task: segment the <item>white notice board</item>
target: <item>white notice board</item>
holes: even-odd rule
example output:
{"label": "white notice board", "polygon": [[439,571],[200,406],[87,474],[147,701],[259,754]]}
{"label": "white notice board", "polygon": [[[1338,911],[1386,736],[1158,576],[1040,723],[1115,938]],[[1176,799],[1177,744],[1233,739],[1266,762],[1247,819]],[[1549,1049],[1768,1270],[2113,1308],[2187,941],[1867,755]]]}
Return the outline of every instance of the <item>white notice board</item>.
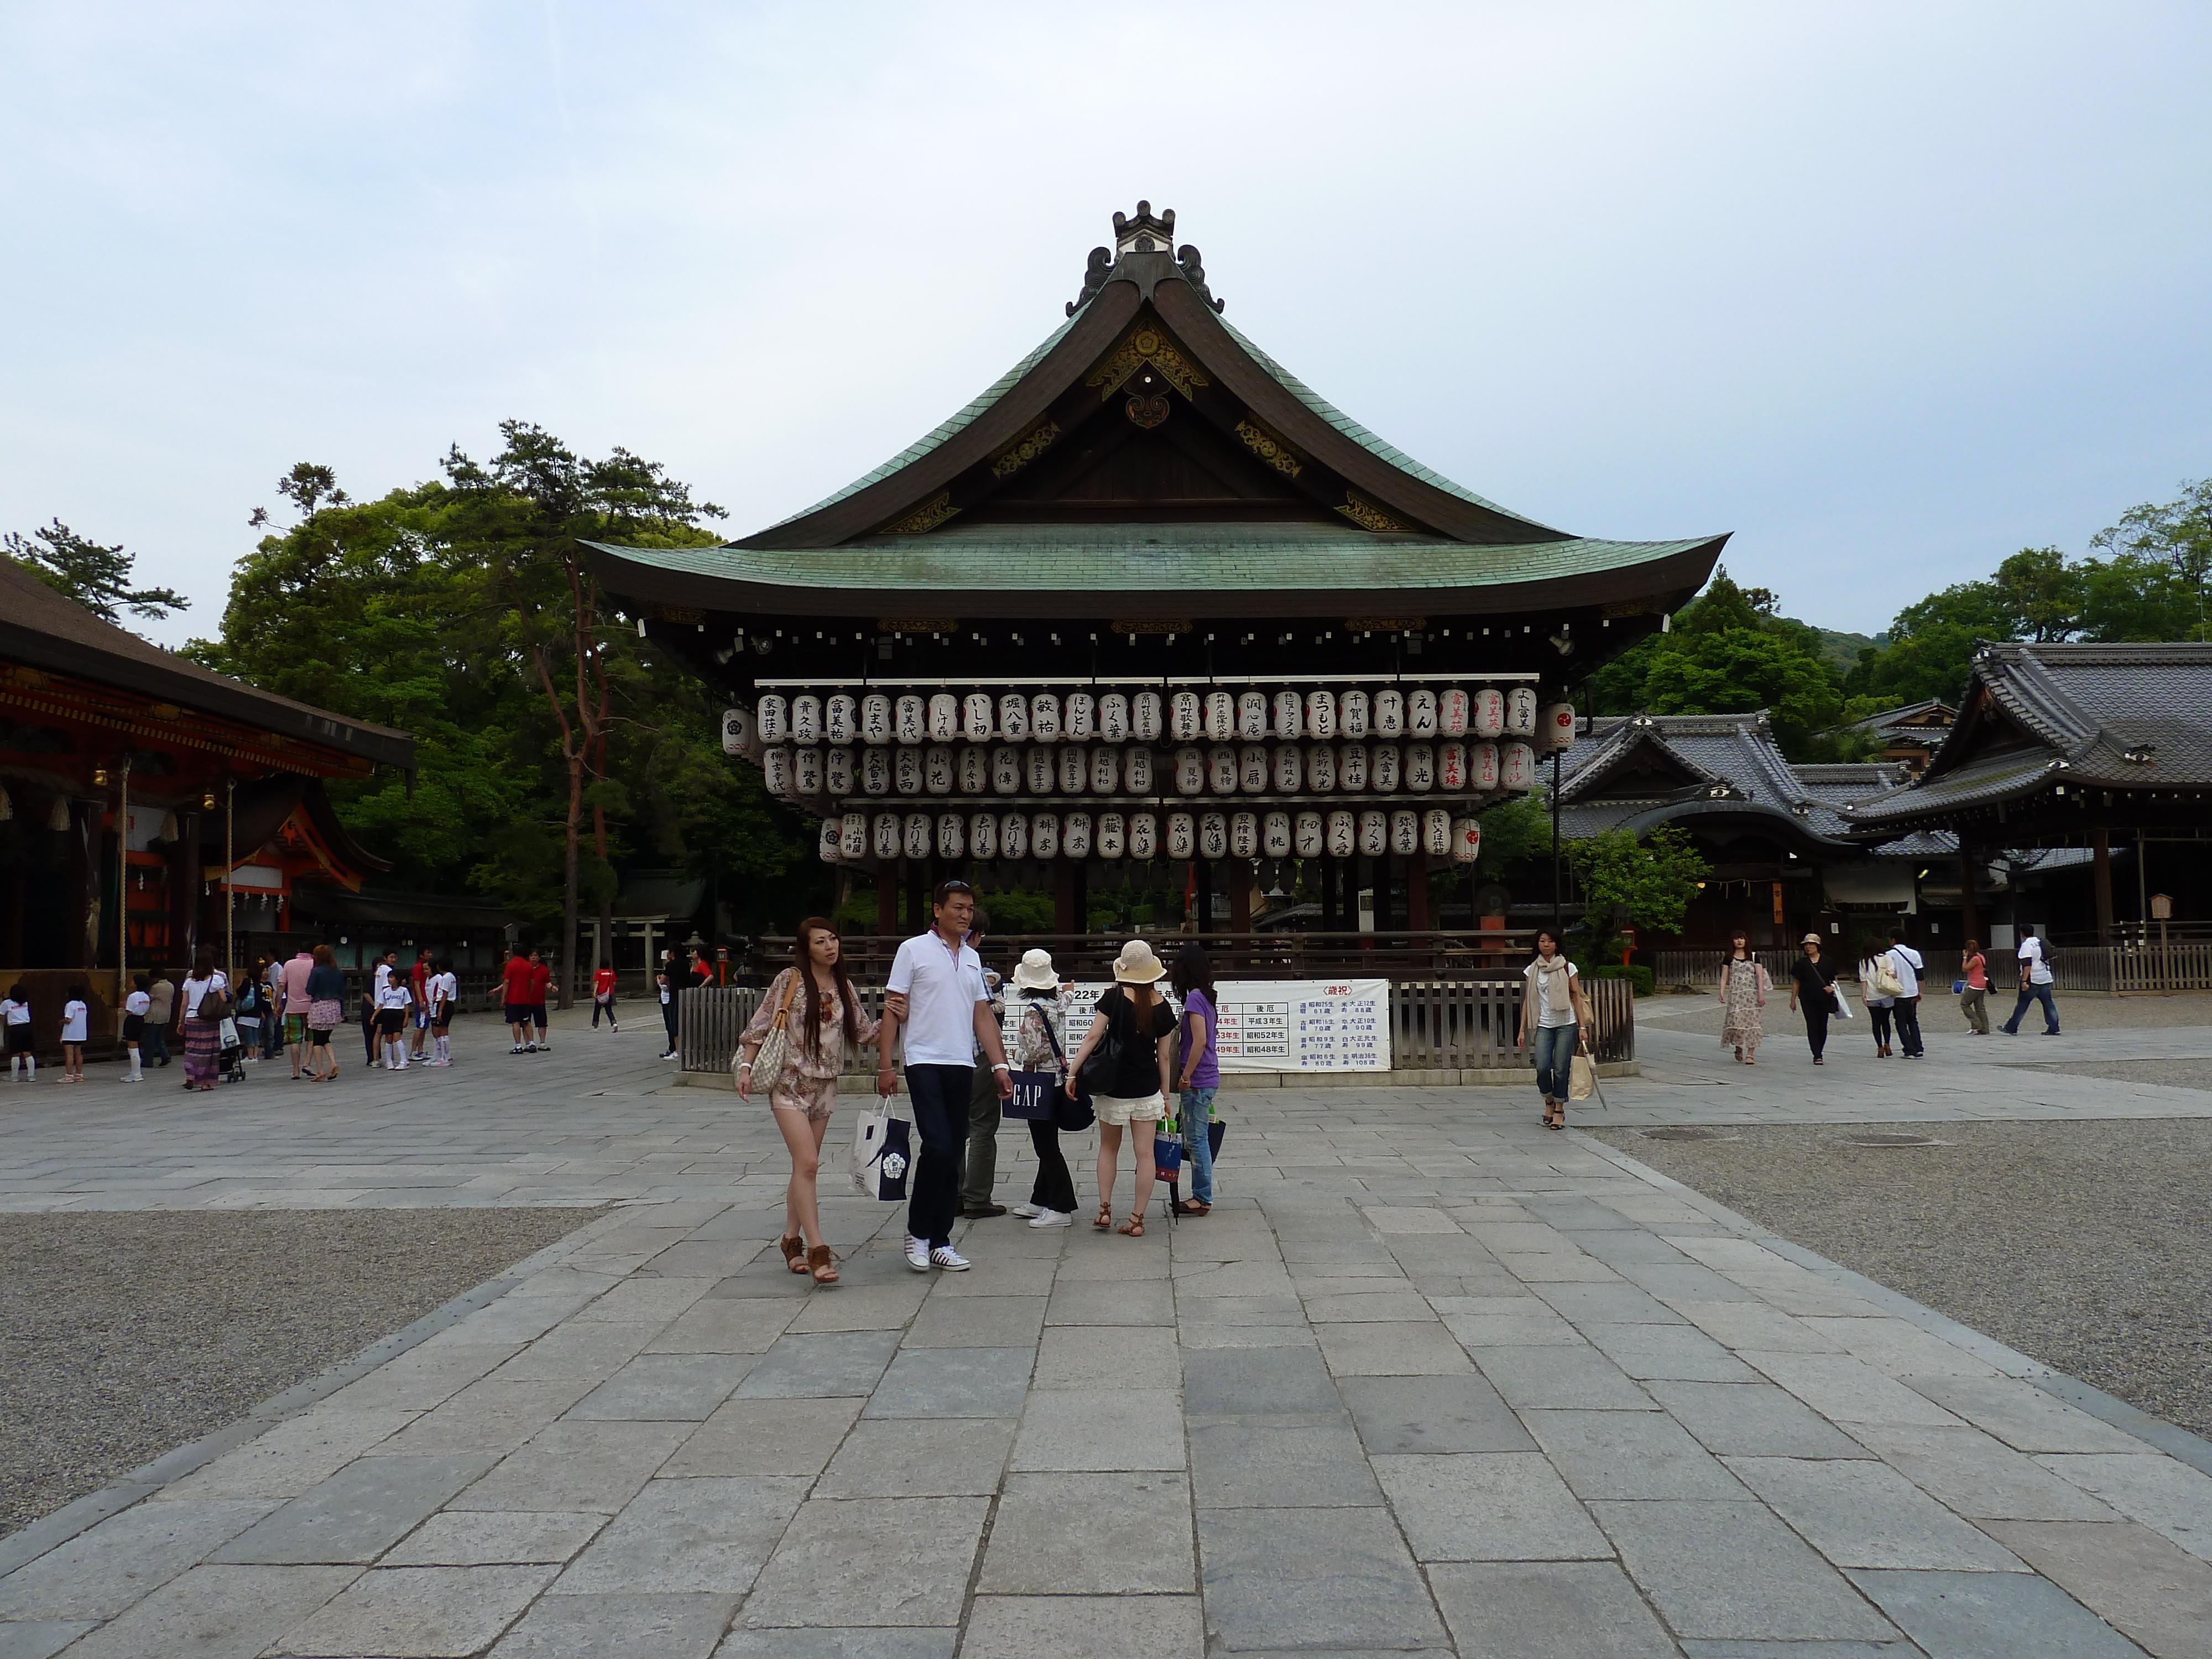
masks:
{"label": "white notice board", "polygon": [[[1380,978],[1328,981],[1222,981],[1218,984],[1216,1051],[1220,1070],[1226,1073],[1309,1072],[1312,1073],[1387,1072],[1391,1066],[1389,1015],[1389,981]],[[1071,1057],[1089,1030],[1104,983],[1083,983],[1072,989],[1065,1036]],[[1006,1026],[1009,1042],[1020,1000],[1008,996]]]}

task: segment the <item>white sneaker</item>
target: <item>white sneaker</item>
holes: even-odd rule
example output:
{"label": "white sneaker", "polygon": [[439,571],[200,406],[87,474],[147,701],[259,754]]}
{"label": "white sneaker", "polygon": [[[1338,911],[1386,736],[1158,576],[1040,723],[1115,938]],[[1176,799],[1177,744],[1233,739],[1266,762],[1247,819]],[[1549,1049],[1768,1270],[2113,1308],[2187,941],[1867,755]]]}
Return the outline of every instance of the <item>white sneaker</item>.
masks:
{"label": "white sneaker", "polygon": [[1023,1203],[1011,1206],[1011,1212],[1013,1215],[1027,1219],[1032,1219],[1045,1213],[1041,1207],[1031,1204]]}
{"label": "white sneaker", "polygon": [[932,1253],[927,1243],[908,1235],[905,1242],[905,1257],[908,1266],[915,1271],[927,1273],[932,1265]]}
{"label": "white sneaker", "polygon": [[1060,1212],[1046,1210],[1041,1210],[1034,1219],[1028,1224],[1034,1229],[1065,1228],[1072,1225],[1073,1212]]}
{"label": "white sneaker", "polygon": [[928,1253],[928,1262],[937,1267],[950,1272],[963,1272],[969,1270],[972,1263],[948,1245],[935,1248]]}

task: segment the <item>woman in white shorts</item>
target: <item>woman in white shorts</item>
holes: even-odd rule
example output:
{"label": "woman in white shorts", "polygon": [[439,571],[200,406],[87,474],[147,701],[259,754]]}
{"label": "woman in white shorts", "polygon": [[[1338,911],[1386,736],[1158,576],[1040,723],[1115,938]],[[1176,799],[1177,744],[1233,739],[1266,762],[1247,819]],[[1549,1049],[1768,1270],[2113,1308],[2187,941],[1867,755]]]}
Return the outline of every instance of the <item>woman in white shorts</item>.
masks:
{"label": "woman in white shorts", "polygon": [[[1174,1008],[1155,988],[1168,971],[1147,943],[1133,939],[1125,945],[1114,965],[1115,985],[1098,1000],[1095,1020],[1073,1060],[1066,1087],[1071,1096],[1078,1092],[1078,1078],[1092,1052],[1110,1032],[1119,1045],[1119,1061],[1109,1091],[1091,1092],[1101,1137],[1097,1169],[1100,1208],[1093,1226],[1139,1238],[1144,1235],[1144,1216],[1155,1180],[1154,1138],[1158,1123],[1165,1115],[1178,1020]],[[1128,1219],[1118,1230],[1113,1227],[1111,1199],[1124,1127],[1131,1127],[1136,1163],[1132,1206]]]}

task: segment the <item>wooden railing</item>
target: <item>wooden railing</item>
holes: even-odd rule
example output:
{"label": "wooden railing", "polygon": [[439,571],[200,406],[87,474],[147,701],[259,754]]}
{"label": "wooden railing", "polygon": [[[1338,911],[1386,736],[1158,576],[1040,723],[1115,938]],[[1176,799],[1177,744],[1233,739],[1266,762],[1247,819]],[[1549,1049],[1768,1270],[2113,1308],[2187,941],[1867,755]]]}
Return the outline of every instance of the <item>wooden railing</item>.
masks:
{"label": "wooden railing", "polygon": [[[2047,954],[2056,994],[2153,994],[2212,990],[2212,940],[2174,940],[2164,945],[2155,939],[2109,945],[2068,945],[2051,948]],[[1657,985],[1663,988],[1682,984],[1717,991],[1723,951],[1663,950],[1652,953]],[[1921,949],[1926,966],[1922,977],[1926,994],[1946,993],[1960,972],[1960,952],[1954,945]],[[1985,952],[1990,994],[2016,994],[2019,976],[2017,957],[2009,948],[1992,947]],[[1764,949],[1753,952],[1778,982],[1786,976],[1798,953],[1790,949]],[[1856,957],[1844,961],[1830,957],[1844,978],[1856,976]]]}
{"label": "wooden railing", "polygon": [[[1458,978],[1509,968],[1516,972],[1534,953],[1534,930],[1495,930],[1207,933],[1194,935],[1167,929],[1144,928],[1119,933],[1071,935],[992,933],[983,947],[987,964],[1006,971],[1030,948],[1047,949],[1064,978],[1101,981],[1127,939],[1144,939],[1169,963],[1182,944],[1195,942],[1206,947],[1215,979]],[[905,936],[848,934],[841,939],[844,959],[855,981],[883,978]],[[764,936],[753,940],[742,965],[747,981],[763,985],[793,959],[793,941],[787,936]]]}

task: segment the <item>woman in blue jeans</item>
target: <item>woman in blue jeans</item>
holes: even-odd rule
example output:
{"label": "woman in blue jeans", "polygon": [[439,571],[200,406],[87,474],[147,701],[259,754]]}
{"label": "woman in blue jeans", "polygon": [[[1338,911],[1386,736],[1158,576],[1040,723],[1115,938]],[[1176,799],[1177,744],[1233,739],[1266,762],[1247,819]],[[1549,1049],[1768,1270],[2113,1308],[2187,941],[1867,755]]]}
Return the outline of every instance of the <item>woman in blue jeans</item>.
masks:
{"label": "woman in blue jeans", "polygon": [[1211,1129],[1212,1108],[1219,1079],[1215,1042],[1218,1025],[1213,979],[1206,951],[1194,941],[1181,947],[1172,969],[1171,983],[1183,1006],[1178,1032],[1177,1114],[1192,1175],[1192,1198],[1174,1206],[1178,1216],[1201,1217],[1210,1212],[1213,1193]]}
{"label": "woman in blue jeans", "polygon": [[1590,1023],[1589,1009],[1575,965],[1560,953],[1558,939],[1547,928],[1537,932],[1537,955],[1523,973],[1528,982],[1524,994],[1519,1043],[1533,1044],[1537,1085],[1544,1101],[1543,1126],[1553,1130],[1564,1129],[1572,1059],[1579,1042],[1587,1036]]}

